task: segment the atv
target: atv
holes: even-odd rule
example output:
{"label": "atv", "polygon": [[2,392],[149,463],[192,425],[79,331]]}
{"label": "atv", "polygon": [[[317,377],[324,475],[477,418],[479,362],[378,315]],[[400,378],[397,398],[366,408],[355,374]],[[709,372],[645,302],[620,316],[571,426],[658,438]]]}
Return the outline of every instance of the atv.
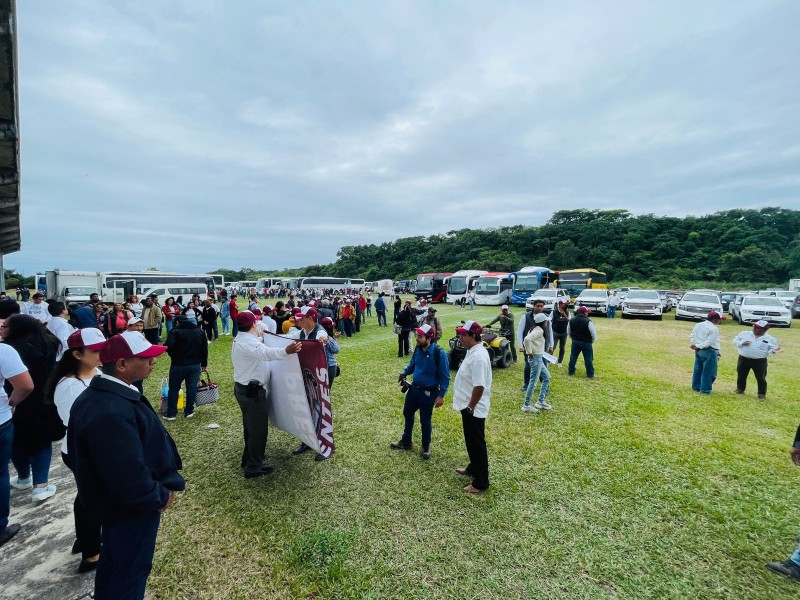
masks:
{"label": "atv", "polygon": [[[493,367],[508,368],[512,363],[513,357],[509,340],[510,332],[500,329],[484,328],[482,335],[483,346],[487,349]],[[459,366],[466,354],[466,350],[461,344],[457,335],[449,340],[450,352],[448,353],[449,365],[452,370],[457,370]]]}

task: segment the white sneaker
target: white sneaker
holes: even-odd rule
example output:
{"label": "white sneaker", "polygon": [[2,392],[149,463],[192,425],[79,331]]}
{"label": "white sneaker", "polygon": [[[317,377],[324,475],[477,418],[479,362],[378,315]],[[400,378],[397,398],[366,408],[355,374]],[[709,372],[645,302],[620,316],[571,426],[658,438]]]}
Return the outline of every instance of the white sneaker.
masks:
{"label": "white sneaker", "polygon": [[552,410],[553,407],[548,403],[545,401],[539,401],[535,403],[534,408],[541,410]]}
{"label": "white sneaker", "polygon": [[520,409],[524,412],[531,412],[535,413],[539,411],[538,410],[535,406],[531,405],[523,405]]}
{"label": "white sneaker", "polygon": [[562,362],[558,362],[560,363],[557,363],[558,367],[563,368],[563,366],[564,366]]}
{"label": "white sneaker", "polygon": [[32,481],[32,477],[28,477],[27,479],[21,479],[17,476],[15,476],[10,478],[10,485],[16,489],[22,490],[31,489],[33,486]]}
{"label": "white sneaker", "polygon": [[57,488],[55,485],[51,484],[43,488],[35,488],[32,493],[32,498],[37,501],[41,502],[55,495]]}

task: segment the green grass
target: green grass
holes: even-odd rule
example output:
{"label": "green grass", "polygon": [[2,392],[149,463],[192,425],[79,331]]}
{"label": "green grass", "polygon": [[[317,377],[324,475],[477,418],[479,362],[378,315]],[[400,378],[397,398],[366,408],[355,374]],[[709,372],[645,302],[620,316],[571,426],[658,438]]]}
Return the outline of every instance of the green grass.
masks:
{"label": "green grass", "polygon": [[[487,428],[492,488],[479,498],[461,492],[468,481],[452,471],[466,462],[459,415],[451,409],[451,395],[435,414],[431,462],[419,457],[419,426],[415,428],[415,452],[391,452],[387,445],[402,433],[402,398],[395,384],[404,362],[396,357],[396,338],[390,328],[377,328],[374,318],[354,338],[342,340],[341,373],[332,390],[336,452],[332,460],[316,464],[309,455],[291,456],[296,439],[272,428],[266,453],[276,473],[257,480],[244,480],[238,467],[242,446],[240,413],[232,394],[229,336],[211,345],[210,371],[222,388],[219,405],[200,409],[196,418],[167,424],[183,456],[188,489],[163,516],[150,588],[161,598],[765,598],[796,597],[800,587],[764,570],[763,563],[789,554],[800,527],[796,509],[797,471],[787,456],[797,423],[795,366],[800,344],[797,328],[774,331],[786,352],[770,360],[768,403],[756,403],[754,380],[745,397],[733,395],[736,353],[730,341],[741,328],[730,322],[722,324],[723,356],[714,395],[704,397],[690,391],[693,356],[687,345],[692,323],[674,321],[670,313],[663,322],[594,319],[600,337],[595,347],[598,381],[586,380],[580,363],[577,378],[566,377],[566,369],[552,368],[551,414],[521,413],[522,363],[494,373],[492,408]],[[485,324],[498,310],[487,306],[471,312],[441,306],[439,313],[448,339],[460,319],[476,317]],[[151,401],[158,398],[158,383],[170,362],[163,358],[145,389]],[[213,421],[220,429],[205,429]]]}

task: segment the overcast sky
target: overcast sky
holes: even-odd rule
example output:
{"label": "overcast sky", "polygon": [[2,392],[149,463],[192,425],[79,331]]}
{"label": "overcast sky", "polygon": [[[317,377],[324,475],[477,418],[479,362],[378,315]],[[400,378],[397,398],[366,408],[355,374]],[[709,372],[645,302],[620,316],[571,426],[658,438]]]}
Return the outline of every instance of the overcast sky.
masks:
{"label": "overcast sky", "polygon": [[705,214],[730,208],[773,206],[800,209],[800,1],[655,2],[323,1],[266,2],[261,0],[39,0],[18,2],[22,189],[22,251],[6,256],[6,266],[28,274],[56,267],[86,270],[157,268],[197,273],[219,267],[269,269],[333,262],[340,246],[383,242],[406,236],[511,224],[542,225],[556,210],[569,208],[616,209],[663,215]]}

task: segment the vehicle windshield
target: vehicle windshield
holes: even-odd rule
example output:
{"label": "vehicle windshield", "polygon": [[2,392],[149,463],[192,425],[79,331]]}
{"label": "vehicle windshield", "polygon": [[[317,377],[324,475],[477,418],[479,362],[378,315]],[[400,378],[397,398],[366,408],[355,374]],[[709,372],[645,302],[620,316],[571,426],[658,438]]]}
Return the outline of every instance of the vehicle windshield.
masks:
{"label": "vehicle windshield", "polygon": [[797,296],[797,292],[789,291],[778,291],[777,293],[776,291],[776,296],[780,298],[793,298]]}
{"label": "vehicle windshield", "polygon": [[535,292],[532,296],[534,298],[551,298],[556,296],[557,292],[556,290],[549,289],[545,290],[539,290]]}
{"label": "vehicle windshield", "polygon": [[484,295],[495,294],[499,293],[499,281],[496,279],[486,279],[480,278],[478,282],[476,289],[476,293]]}
{"label": "vehicle windshield", "polygon": [[432,285],[432,277],[428,276],[424,276],[417,279],[417,289],[420,290],[431,289]]}
{"label": "vehicle windshield", "polygon": [[688,293],[681,299],[685,302],[701,302],[718,304],[719,302],[718,297],[714,295],[694,293]]}
{"label": "vehicle windshield", "polygon": [[778,298],[773,296],[767,297],[745,297],[742,303],[743,305],[772,306],[783,306],[782,302]]}
{"label": "vehicle windshield", "polygon": [[523,292],[533,292],[539,289],[539,280],[537,274],[532,274],[528,275],[517,275],[514,287],[515,290]]}
{"label": "vehicle windshield", "polygon": [[584,298],[604,298],[608,296],[606,290],[585,290],[580,293],[579,298],[583,299]]}
{"label": "vehicle windshield", "polygon": [[451,277],[448,288],[449,288],[450,293],[457,294],[462,294],[466,292],[467,280],[466,276],[459,276],[455,277]]}
{"label": "vehicle windshield", "polygon": [[641,299],[647,299],[658,300],[659,298],[658,292],[651,290],[632,290],[627,293],[626,300]]}

